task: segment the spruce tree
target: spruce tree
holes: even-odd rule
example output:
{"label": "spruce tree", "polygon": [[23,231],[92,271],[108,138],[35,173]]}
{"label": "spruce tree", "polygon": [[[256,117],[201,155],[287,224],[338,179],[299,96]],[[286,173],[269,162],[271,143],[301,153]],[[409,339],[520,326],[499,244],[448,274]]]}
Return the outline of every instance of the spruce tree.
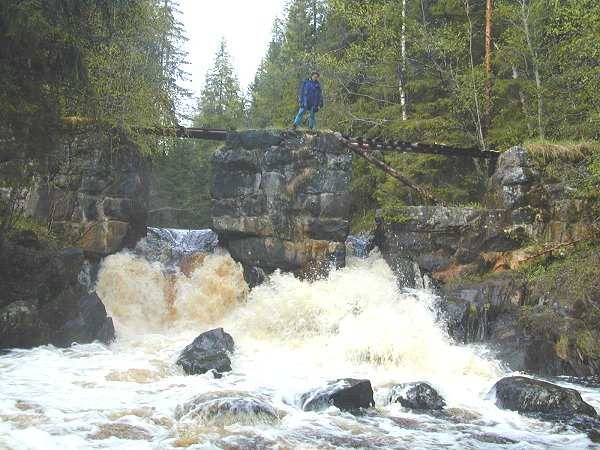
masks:
{"label": "spruce tree", "polygon": [[240,126],[244,117],[244,102],[239,83],[233,67],[227,47],[226,41],[222,39],[215,57],[214,64],[207,72],[204,87],[201,94],[199,105],[199,112],[194,122],[198,126],[217,128],[229,128],[234,129]]}

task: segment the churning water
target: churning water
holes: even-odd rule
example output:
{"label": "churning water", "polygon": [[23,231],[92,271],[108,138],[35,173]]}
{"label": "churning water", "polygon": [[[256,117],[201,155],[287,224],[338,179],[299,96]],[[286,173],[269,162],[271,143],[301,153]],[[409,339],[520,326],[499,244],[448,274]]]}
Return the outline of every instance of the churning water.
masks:
{"label": "churning water", "polygon": [[[75,345],[66,350],[47,346],[29,350],[16,350],[0,357],[0,449],[172,449],[248,449],[263,448],[300,449],[366,448],[388,449],[589,448],[590,442],[583,433],[500,410],[487,395],[490,387],[507,372],[480,347],[454,345],[436,319],[434,294],[427,290],[398,290],[392,271],[374,251],[366,258],[352,258],[346,268],[332,272],[327,279],[309,282],[276,272],[268,282],[249,292],[240,267],[223,251],[200,253],[196,249],[211,250],[211,234],[188,236],[181,232],[158,230],[133,252],[123,252],[105,259],[95,288],[115,321],[118,338],[109,348],[99,344]],[[220,325],[236,339],[232,372],[217,380],[211,375],[185,376],[175,362],[181,349],[200,333]],[[377,407],[358,417],[332,408],[322,412],[303,412],[298,406],[299,395],[330,380],[347,377],[371,379]],[[199,394],[222,397],[260,398],[271,405],[279,419],[241,414],[221,421],[210,415],[176,417],[176,407]],[[448,401],[444,414],[418,414],[385,401],[389,390],[395,383],[422,380],[432,383]],[[586,401],[600,408],[600,394],[597,390],[578,387]]]}

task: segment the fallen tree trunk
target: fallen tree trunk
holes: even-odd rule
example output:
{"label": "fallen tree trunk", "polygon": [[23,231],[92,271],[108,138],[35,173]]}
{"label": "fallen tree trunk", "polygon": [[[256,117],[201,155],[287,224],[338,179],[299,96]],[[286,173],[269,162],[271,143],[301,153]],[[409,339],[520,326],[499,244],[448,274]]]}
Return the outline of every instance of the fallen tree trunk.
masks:
{"label": "fallen tree trunk", "polygon": [[398,171],[377,158],[373,155],[372,151],[362,146],[356,141],[352,141],[338,133],[334,134],[340,142],[356,154],[362,157],[378,168],[396,179],[406,186],[415,191],[424,199],[435,205],[443,205],[443,202],[435,197],[428,191],[424,188],[415,184]]}
{"label": "fallen tree trunk", "polygon": [[435,144],[412,142],[408,142],[397,140],[386,140],[382,139],[358,138],[343,136],[343,138],[349,142],[353,142],[359,145],[384,152],[388,151],[397,152],[428,154],[432,154],[453,157],[465,157],[489,159],[496,159],[500,154],[500,152],[491,150],[482,150],[475,148],[457,147],[445,144]]}

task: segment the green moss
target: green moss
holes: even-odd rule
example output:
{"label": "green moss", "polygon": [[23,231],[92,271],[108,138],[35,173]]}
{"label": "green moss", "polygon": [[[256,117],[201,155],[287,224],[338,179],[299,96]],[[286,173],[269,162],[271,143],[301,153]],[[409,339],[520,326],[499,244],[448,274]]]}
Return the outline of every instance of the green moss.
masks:
{"label": "green moss", "polygon": [[556,354],[562,359],[564,360],[568,359],[569,347],[569,337],[565,334],[561,334],[558,340],[555,344],[554,346]]}
{"label": "green moss", "polygon": [[590,330],[581,330],[576,335],[576,343],[577,347],[585,356],[593,358],[600,358],[600,342],[598,336],[598,331],[594,332]]}
{"label": "green moss", "polygon": [[507,271],[502,272],[488,272],[473,274],[469,274],[451,278],[444,285],[445,290],[449,291],[457,289],[466,288],[491,280],[509,277],[520,277],[519,272]]}
{"label": "green moss", "polygon": [[600,280],[597,275],[597,269],[600,265],[600,244],[593,242],[587,242],[573,248],[565,248],[562,254],[558,251],[548,255],[544,259],[519,269],[526,277],[529,282],[531,300],[535,302],[546,293],[551,292],[556,300],[563,304],[573,305],[577,301],[589,301],[594,297],[600,297]]}
{"label": "green moss", "polygon": [[564,316],[552,309],[537,310],[530,306],[523,306],[520,311],[520,320],[521,324],[528,334],[551,341],[557,341],[566,328],[566,320]]}
{"label": "green moss", "polygon": [[414,218],[410,216],[406,215],[390,213],[391,212],[384,212],[383,214],[383,218],[385,222],[389,223],[398,224],[405,224],[410,222],[414,220]]}
{"label": "green moss", "polygon": [[51,231],[46,224],[24,216],[19,216],[14,222],[8,234],[8,239],[15,239],[27,232],[29,234],[34,238],[41,243],[49,245],[57,245],[61,244],[63,240],[63,236],[59,236]]}

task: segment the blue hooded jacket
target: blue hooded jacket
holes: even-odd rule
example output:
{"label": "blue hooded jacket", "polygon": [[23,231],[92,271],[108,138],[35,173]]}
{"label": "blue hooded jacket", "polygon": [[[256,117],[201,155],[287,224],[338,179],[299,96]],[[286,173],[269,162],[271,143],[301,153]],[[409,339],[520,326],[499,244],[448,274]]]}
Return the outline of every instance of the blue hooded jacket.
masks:
{"label": "blue hooded jacket", "polygon": [[299,103],[301,107],[307,109],[311,110],[318,111],[318,109],[323,107],[323,98],[321,86],[319,81],[314,81],[309,78],[304,81],[301,87],[299,94]]}

